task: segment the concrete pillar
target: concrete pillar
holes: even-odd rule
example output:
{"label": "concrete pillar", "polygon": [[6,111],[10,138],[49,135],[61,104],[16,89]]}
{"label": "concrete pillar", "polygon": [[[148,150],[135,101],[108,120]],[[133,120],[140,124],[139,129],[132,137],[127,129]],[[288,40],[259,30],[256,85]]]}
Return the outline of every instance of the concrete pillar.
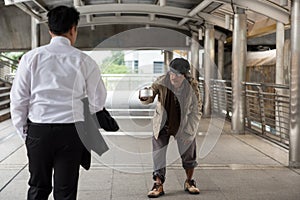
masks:
{"label": "concrete pillar", "polygon": [[300,37],[299,39],[300,31],[300,0],[293,0],[291,8],[291,63],[290,94],[290,138],[289,161],[289,166],[291,167],[300,168],[300,101],[300,58]]}
{"label": "concrete pillar", "polygon": [[164,70],[166,73],[169,69],[170,62],[172,61],[173,57],[173,52],[171,51],[164,50]]}
{"label": "concrete pillar", "polygon": [[195,33],[192,34],[191,52],[191,71],[192,77],[196,79],[197,80],[199,80],[199,50],[200,46],[198,40],[198,35]]}
{"label": "concrete pillar", "polygon": [[74,7],[79,7],[81,5],[80,0],[73,0],[73,3]]}
{"label": "concrete pillar", "polygon": [[159,0],[160,4],[160,6],[166,6],[166,0]]}
{"label": "concrete pillar", "polygon": [[33,17],[31,17],[31,48],[33,49],[39,46],[40,44],[40,25],[38,23],[37,19],[36,19]]}
{"label": "concrete pillar", "polygon": [[224,63],[224,41],[220,40],[218,40],[218,70],[217,75],[218,79],[222,79],[221,80],[223,79]]}
{"label": "concrete pillar", "polygon": [[[284,51],[285,35],[284,24],[280,22],[277,22],[276,31],[276,72],[275,83],[278,84],[284,84]],[[288,133],[284,131],[288,129],[288,118],[285,117],[284,114],[286,111],[287,113],[286,108],[282,107],[280,103],[276,103],[275,107],[276,125],[276,135],[280,136],[280,134],[288,134]],[[284,94],[282,89],[278,88],[276,88],[276,94],[280,95]],[[280,98],[279,96],[278,101],[282,100],[281,96]]]}
{"label": "concrete pillar", "polygon": [[213,25],[209,24],[205,24],[205,35],[204,54],[204,95],[205,93],[204,100],[203,113],[203,117],[209,117],[211,114],[211,107],[210,88],[210,81],[213,77],[215,64],[214,65],[215,51],[215,31]]}
{"label": "concrete pillar", "polygon": [[276,31],[276,84],[283,84],[284,82],[284,77],[283,79],[284,74],[283,70],[284,60],[284,43],[285,35],[284,24],[280,22],[277,22]]}
{"label": "concrete pillar", "polygon": [[284,84],[289,84],[290,82],[290,71],[291,67],[290,69],[291,61],[291,43],[290,39],[286,39],[284,43],[284,67],[283,65],[284,69]]}
{"label": "concrete pillar", "polygon": [[247,40],[247,20],[245,12],[243,9],[237,8],[237,12],[234,16],[234,28],[233,32],[232,55],[232,113],[232,121],[231,119],[232,131],[234,133],[240,134],[244,133],[244,129],[245,105],[243,93],[243,84],[241,83],[245,81],[246,66]]}

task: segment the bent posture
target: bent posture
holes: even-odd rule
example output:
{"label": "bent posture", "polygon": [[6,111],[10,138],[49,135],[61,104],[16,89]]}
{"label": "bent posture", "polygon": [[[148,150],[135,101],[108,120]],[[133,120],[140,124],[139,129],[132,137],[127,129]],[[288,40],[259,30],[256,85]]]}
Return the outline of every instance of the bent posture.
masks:
{"label": "bent posture", "polygon": [[199,91],[198,82],[191,77],[189,72],[190,68],[188,61],[182,58],[176,58],[170,62],[170,69],[168,73],[158,78],[152,85],[150,89],[153,91],[153,95],[149,97],[140,97],[141,102],[144,104],[148,104],[153,102],[156,96],[158,97],[158,101],[155,114],[153,120],[153,130],[154,134],[152,140],[154,169],[153,176],[154,184],[152,189],[148,194],[149,198],[158,197],[164,194],[163,185],[165,181],[166,169],[166,153],[170,137],[174,136],[177,142],[178,149],[182,160],[182,165],[185,170],[187,176],[184,185],[185,190],[192,194],[199,194],[199,190],[196,186],[195,181],[191,178],[193,177],[194,169],[197,165],[196,156],[196,144],[195,137],[201,116],[201,109],[202,103]]}

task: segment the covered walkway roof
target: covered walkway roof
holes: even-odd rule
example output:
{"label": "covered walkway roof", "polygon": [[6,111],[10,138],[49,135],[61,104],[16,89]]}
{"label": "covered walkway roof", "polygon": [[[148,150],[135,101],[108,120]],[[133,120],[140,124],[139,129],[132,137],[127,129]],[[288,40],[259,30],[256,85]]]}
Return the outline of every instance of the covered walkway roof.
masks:
{"label": "covered walkway roof", "polygon": [[[212,67],[215,60],[215,46],[218,45],[218,69],[222,77],[224,62],[227,58],[232,59],[231,77],[232,93],[232,133],[243,133],[245,126],[245,103],[243,93],[243,82],[245,82],[245,70],[247,54],[249,45],[257,46],[263,50],[265,46],[276,45],[276,84],[282,84],[288,79],[290,92],[288,108],[291,112],[287,112],[289,116],[287,123],[289,127],[290,161],[290,167],[300,167],[300,120],[299,116],[300,106],[300,69],[299,54],[300,41],[299,37],[300,29],[300,0],[173,0],[28,0],[0,0],[0,51],[28,50],[34,47],[48,43],[50,38],[48,31],[46,15],[49,10],[59,5],[75,6],[81,12],[81,18],[79,26],[79,35],[75,46],[81,49],[112,49],[116,48],[143,49],[155,48],[166,50],[175,50],[188,49],[191,53],[192,74],[195,78],[199,77],[198,69],[199,65],[199,47],[197,37],[202,45],[201,37],[205,31],[205,53],[203,57],[204,80],[208,82],[217,75]],[[211,112],[211,100],[209,94],[210,85],[206,84],[204,88],[204,97],[203,116],[209,116]],[[224,54],[224,49],[232,47],[231,57]],[[166,61],[171,57],[167,52],[164,60]],[[284,34],[290,30],[291,34]]]}
{"label": "covered walkway roof", "polygon": [[[59,5],[75,6],[81,12],[80,29],[78,48],[93,48],[102,41],[109,37],[121,32],[135,28],[142,27],[155,27],[170,28],[188,35],[195,33],[204,32],[205,24],[209,24],[214,25],[217,39],[230,41],[233,28],[233,17],[240,7],[245,10],[247,17],[248,38],[256,38],[248,42],[254,45],[275,45],[275,35],[273,34],[276,30],[276,22],[282,22],[288,30],[290,22],[290,14],[291,2],[288,0],[184,0],[0,0],[0,14],[1,18],[0,23],[1,27],[6,27],[0,29],[0,35],[8,37],[8,40],[0,41],[0,50],[13,50],[30,49],[31,45],[27,38],[31,38],[30,31],[31,17],[37,20],[38,24],[42,24],[40,32],[40,45],[44,44],[48,42],[49,38],[47,31],[46,20],[46,15],[49,9]],[[258,38],[266,35],[266,38]]]}

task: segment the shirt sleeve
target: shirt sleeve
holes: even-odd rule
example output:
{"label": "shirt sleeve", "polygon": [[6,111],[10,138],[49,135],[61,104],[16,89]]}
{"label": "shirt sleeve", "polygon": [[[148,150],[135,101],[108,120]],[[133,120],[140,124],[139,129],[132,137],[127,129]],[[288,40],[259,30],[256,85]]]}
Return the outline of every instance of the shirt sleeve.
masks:
{"label": "shirt sleeve", "polygon": [[30,72],[27,68],[27,64],[25,56],[23,56],[20,62],[13,82],[10,94],[10,109],[12,122],[16,129],[17,129],[17,133],[24,139],[26,138],[27,120],[29,107],[30,95],[31,76]]}
{"label": "shirt sleeve", "polygon": [[97,64],[92,58],[87,67],[88,70],[86,80],[86,87],[87,95],[89,100],[89,104],[90,112],[93,114],[99,111],[103,110],[105,103],[107,95],[107,91],[102,78],[100,70]]}

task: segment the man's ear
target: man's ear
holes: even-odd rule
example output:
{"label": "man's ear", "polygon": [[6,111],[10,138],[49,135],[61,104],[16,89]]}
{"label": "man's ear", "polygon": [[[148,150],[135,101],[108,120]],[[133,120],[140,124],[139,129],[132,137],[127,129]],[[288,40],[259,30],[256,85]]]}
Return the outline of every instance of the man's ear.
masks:
{"label": "man's ear", "polygon": [[70,34],[72,35],[76,33],[77,29],[77,26],[73,25],[70,30]]}
{"label": "man's ear", "polygon": [[51,37],[55,36],[54,35],[50,30],[48,31]]}

